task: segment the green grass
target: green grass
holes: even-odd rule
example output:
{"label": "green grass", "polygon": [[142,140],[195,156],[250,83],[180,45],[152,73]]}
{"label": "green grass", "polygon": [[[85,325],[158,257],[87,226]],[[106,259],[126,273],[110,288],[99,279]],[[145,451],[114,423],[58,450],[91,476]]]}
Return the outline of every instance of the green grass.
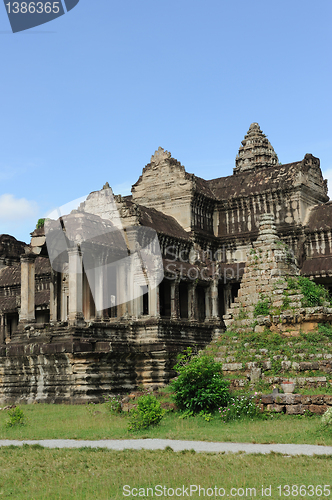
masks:
{"label": "green grass", "polygon": [[[262,485],[266,488],[271,485],[271,499],[280,498],[277,486],[282,485],[331,485],[331,471],[332,459],[328,457],[284,456],[279,454],[261,455],[196,453],[191,451],[174,453],[171,449],[163,451],[118,451],[84,449],[74,450],[51,450],[34,447],[0,449],[0,498],[14,498],[18,500],[45,499],[50,500],[75,499],[114,500],[126,498],[123,494],[125,484],[131,488],[143,488],[133,493],[140,493],[139,498],[152,498],[151,492],[146,489],[160,485],[167,488],[190,488],[190,485],[199,485],[203,488],[225,488],[225,497],[238,498],[244,497],[238,495],[230,496],[230,488],[256,488],[256,495],[245,494],[244,498],[262,498],[261,491]],[[195,499],[202,498],[203,494],[193,493],[189,498]],[[172,498],[163,495],[158,498]],[[314,498],[308,495],[300,498]]]}
{"label": "green grass", "polygon": [[210,422],[206,422],[202,417],[180,418],[178,413],[171,413],[166,415],[159,426],[139,432],[128,432],[128,416],[110,415],[104,404],[94,405],[93,411],[85,406],[53,405],[38,404],[21,406],[28,419],[27,425],[18,427],[6,428],[5,423],[8,417],[6,411],[0,411],[0,439],[58,439],[62,438],[94,440],[99,439],[157,438],[212,441],[225,441],[238,442],[316,444],[332,445],[332,432],[327,431],[321,432],[320,417],[316,416],[310,418],[282,415],[269,420],[245,421],[223,423],[217,414]]}

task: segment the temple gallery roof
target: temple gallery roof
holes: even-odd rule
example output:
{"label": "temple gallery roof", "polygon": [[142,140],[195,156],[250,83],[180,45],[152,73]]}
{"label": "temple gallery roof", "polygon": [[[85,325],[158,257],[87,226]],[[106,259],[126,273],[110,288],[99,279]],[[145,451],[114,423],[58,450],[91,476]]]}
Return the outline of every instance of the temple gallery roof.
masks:
{"label": "temple gallery roof", "polygon": [[174,237],[188,240],[190,236],[177,221],[171,216],[167,215],[162,212],[152,208],[136,204],[129,198],[132,198],[128,196],[122,199],[129,208],[134,205],[138,208],[136,213],[140,224],[145,227],[149,227],[153,229],[158,233],[159,233]]}
{"label": "temple gallery roof", "polygon": [[[9,286],[20,285],[21,281],[21,267],[19,263],[13,265],[4,267],[0,271],[0,287]],[[46,275],[50,273],[51,269],[50,263],[48,259],[43,257],[37,257],[35,263],[35,270],[36,276]]]}
{"label": "temple gallery roof", "polygon": [[[245,171],[238,174],[206,181],[209,187],[217,200],[226,200],[231,198],[244,197],[255,194],[259,194],[267,190],[272,191],[279,189],[285,190],[294,188],[297,181],[304,182],[300,178],[301,174],[305,175],[309,164],[319,167],[319,159],[310,154],[306,154],[303,160],[291,163]],[[327,188],[320,173],[320,180],[321,188],[325,193],[326,199],[321,201],[328,201]]]}
{"label": "temple gallery roof", "polygon": [[312,208],[309,215],[307,225],[307,232],[330,230],[332,226],[332,201],[327,203],[318,205]]}

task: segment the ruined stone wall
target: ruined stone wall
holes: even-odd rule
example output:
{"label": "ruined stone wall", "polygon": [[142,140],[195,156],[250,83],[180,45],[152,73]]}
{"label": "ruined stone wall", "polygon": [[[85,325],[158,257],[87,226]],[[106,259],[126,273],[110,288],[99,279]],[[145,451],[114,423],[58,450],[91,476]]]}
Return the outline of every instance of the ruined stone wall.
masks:
{"label": "ruined stone wall", "polygon": [[174,374],[173,368],[176,362],[176,355],[190,345],[202,348],[220,333],[219,322],[210,322],[204,326],[198,322],[167,321],[150,319],[138,321],[91,322],[88,326],[81,328],[68,327],[66,323],[53,325],[28,325],[16,332],[10,343],[0,348],[0,405],[22,402],[29,403],[34,401],[59,403],[63,402],[80,403],[91,401],[101,401],[104,395],[108,393],[114,394],[127,392],[141,385],[165,385]]}

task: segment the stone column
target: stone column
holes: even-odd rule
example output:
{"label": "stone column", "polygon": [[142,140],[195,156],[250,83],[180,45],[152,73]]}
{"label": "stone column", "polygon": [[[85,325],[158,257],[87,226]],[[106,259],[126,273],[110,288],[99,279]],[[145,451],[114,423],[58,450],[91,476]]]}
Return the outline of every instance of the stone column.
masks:
{"label": "stone column", "polygon": [[149,286],[149,293],[148,297],[149,299],[149,315],[154,317],[158,317],[160,316],[160,312],[159,291],[159,285],[151,289]]}
{"label": "stone column", "polygon": [[10,332],[10,328],[8,324],[8,317],[6,313],[4,316],[4,330],[5,342],[6,344],[10,342],[11,341]]}
{"label": "stone column", "polygon": [[104,278],[105,269],[101,266],[94,269],[95,273],[95,277],[94,282],[95,289],[94,294],[96,310],[96,320],[103,320],[105,317],[104,311],[105,309],[105,290],[104,288],[107,281]]}
{"label": "stone column", "polygon": [[55,323],[58,319],[57,315],[58,307],[59,296],[58,295],[59,292],[58,287],[58,273],[52,269],[51,271],[50,292],[50,321]]}
{"label": "stone column", "polygon": [[204,288],[205,306],[205,320],[209,320],[211,317],[211,288],[212,287],[208,286]]}
{"label": "stone column", "polygon": [[83,280],[82,257],[79,250],[77,246],[68,250],[69,262],[69,315],[68,320],[71,325],[80,325],[84,322],[83,309]]}
{"label": "stone column", "polygon": [[170,284],[171,302],[171,318],[174,319],[178,319],[180,315],[179,304],[179,280],[175,279],[177,280],[172,280]]}
{"label": "stone column", "polygon": [[5,314],[1,314],[0,317],[0,344],[4,344],[5,342]]}
{"label": "stone column", "polygon": [[35,264],[36,254],[27,254],[21,256],[21,307],[19,319],[20,323],[26,323],[35,322]]}
{"label": "stone column", "polygon": [[196,283],[193,282],[188,285],[188,319],[191,320],[195,320],[197,317],[197,313],[196,292]]}
{"label": "stone column", "polygon": [[211,318],[214,319],[218,319],[219,315],[218,314],[218,280],[214,279],[211,284],[210,286],[211,292]]}
{"label": "stone column", "polygon": [[117,306],[117,314],[118,318],[124,317],[128,317],[128,305],[127,307],[128,295],[127,291],[128,283],[128,272],[126,262],[118,265],[116,269],[116,288],[117,292],[116,296]]}

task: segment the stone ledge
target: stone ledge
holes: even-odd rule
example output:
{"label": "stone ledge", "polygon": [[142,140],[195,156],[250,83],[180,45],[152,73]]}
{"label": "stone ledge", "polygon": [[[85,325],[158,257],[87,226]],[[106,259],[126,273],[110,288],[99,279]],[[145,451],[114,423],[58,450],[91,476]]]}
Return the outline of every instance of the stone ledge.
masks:
{"label": "stone ledge", "polygon": [[268,394],[256,399],[257,404],[261,406],[262,410],[267,410],[290,415],[296,415],[303,414],[308,411],[312,413],[322,415],[328,408],[332,407],[332,395],[312,395],[290,394]]}

